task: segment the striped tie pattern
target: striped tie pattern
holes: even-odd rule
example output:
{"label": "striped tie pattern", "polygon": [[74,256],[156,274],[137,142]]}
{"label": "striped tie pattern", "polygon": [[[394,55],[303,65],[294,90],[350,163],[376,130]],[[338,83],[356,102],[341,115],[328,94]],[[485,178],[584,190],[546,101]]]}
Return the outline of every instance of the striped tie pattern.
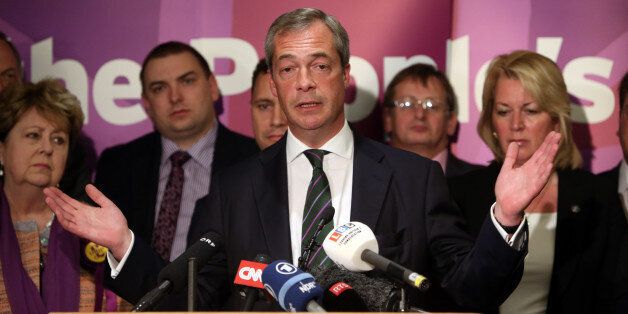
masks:
{"label": "striped tie pattern", "polygon": [[[318,223],[321,219],[323,211],[326,207],[331,206],[331,192],[329,187],[329,183],[322,167],[324,155],[330,152],[323,150],[312,149],[304,151],[304,155],[307,157],[313,168],[312,176],[306,196],[306,200],[303,214],[302,235],[302,249],[306,247],[317,228]],[[315,248],[310,257],[307,267],[322,265],[330,265],[331,261],[327,256],[321,246]],[[322,243],[325,237],[333,228],[333,220],[324,226],[322,230],[316,239],[316,243]]]}
{"label": "striped tie pattern", "polygon": [[184,182],[184,171],[183,166],[191,157],[186,151],[177,151],[169,157],[172,167],[166,187],[163,195],[157,222],[153,231],[152,246],[164,260],[169,261],[170,257],[171,249],[176,229]]}

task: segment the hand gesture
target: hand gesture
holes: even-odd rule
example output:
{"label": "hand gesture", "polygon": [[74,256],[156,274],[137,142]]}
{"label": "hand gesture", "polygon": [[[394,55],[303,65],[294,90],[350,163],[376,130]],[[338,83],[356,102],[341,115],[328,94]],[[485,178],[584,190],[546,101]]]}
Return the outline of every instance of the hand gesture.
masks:
{"label": "hand gesture", "polygon": [[95,187],[90,184],[86,186],[87,195],[101,207],[94,207],[80,202],[67,195],[57,188],[51,186],[43,190],[46,197],[45,201],[55,214],[58,220],[65,229],[78,236],[89,240],[108,248],[117,260],[120,260],[128,249],[131,239],[131,234],[124,216],[117,206]]}
{"label": "hand gesture", "polygon": [[500,224],[507,226],[513,226],[517,225],[521,222],[524,210],[530,203],[540,192],[547,182],[553,170],[553,161],[557,153],[560,139],[560,133],[552,131],[546,137],[544,141],[531,158],[521,166],[515,168],[514,165],[517,158],[519,148],[516,143],[510,143],[501,169],[495,185],[496,206],[495,213],[495,217]]}

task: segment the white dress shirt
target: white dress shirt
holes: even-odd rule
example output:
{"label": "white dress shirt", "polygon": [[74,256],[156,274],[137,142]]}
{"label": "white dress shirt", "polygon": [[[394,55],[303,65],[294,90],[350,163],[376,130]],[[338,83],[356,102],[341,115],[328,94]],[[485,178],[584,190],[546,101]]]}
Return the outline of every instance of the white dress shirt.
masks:
{"label": "white dress shirt", "polygon": [[[323,169],[329,182],[333,206],[335,210],[334,219],[334,227],[350,221],[352,189],[354,144],[353,134],[345,120],[343,128],[319,149],[331,152],[323,157]],[[308,149],[312,149],[299,140],[288,130],[286,145],[286,152],[288,183],[289,220],[290,224],[291,246],[294,266],[298,264],[298,259],[301,254],[302,222],[307,191],[312,175],[313,167],[303,152]]]}
{"label": "white dress shirt", "polygon": [[619,171],[618,184],[618,191],[617,191],[620,196],[625,216],[628,220],[628,165],[625,160],[622,160]]}

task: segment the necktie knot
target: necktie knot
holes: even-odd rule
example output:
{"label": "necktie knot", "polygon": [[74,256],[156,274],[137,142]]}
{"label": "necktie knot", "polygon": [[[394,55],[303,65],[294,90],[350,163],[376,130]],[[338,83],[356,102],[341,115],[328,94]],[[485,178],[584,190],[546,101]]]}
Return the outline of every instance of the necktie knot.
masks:
{"label": "necktie knot", "polygon": [[307,157],[313,168],[318,169],[322,169],[322,165],[324,156],[330,152],[324,150],[314,149],[308,149],[310,150],[306,150],[302,153]]}
{"label": "necktie knot", "polygon": [[180,167],[184,165],[191,157],[192,156],[188,153],[184,151],[175,151],[169,158],[172,164],[173,168],[176,167]]}

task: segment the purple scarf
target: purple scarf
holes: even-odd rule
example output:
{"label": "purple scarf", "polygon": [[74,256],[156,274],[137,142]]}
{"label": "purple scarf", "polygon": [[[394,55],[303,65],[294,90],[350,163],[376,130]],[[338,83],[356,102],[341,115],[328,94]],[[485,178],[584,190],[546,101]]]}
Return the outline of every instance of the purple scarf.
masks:
{"label": "purple scarf", "polygon": [[51,227],[48,250],[44,270],[42,276],[42,294],[37,288],[22,266],[20,250],[11,219],[9,206],[4,193],[2,184],[0,184],[0,261],[2,265],[4,282],[12,312],[19,313],[47,313],[53,311],[78,311],[80,293],[79,288],[79,277],[81,253],[79,239],[63,229],[55,218]]}

